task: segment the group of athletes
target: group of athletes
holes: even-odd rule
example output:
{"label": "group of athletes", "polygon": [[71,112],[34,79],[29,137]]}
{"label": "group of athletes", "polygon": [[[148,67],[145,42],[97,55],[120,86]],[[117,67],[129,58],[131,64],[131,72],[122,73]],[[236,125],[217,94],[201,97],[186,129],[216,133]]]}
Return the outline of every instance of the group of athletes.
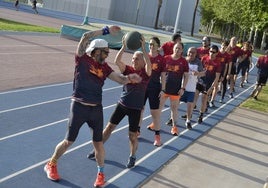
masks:
{"label": "group of athletes", "polygon": [[[161,111],[167,99],[170,98],[170,103],[171,115],[166,124],[171,126],[171,135],[178,136],[178,107],[180,102],[187,102],[186,114],[180,117],[186,119],[185,123],[186,129],[192,129],[191,122],[193,111],[196,107],[196,103],[201,94],[201,105],[199,110],[198,123],[202,123],[204,115],[208,110],[208,107],[215,107],[214,101],[217,95],[220,94],[220,103],[224,103],[225,96],[227,92],[230,98],[234,98],[235,84],[238,75],[241,71],[242,78],[239,86],[243,88],[248,79],[248,74],[249,70],[252,65],[252,56],[253,48],[249,41],[244,42],[241,47],[238,46],[236,37],[232,37],[230,42],[224,40],[219,48],[217,45],[211,45],[211,41],[209,37],[205,36],[202,40],[202,46],[198,47],[190,47],[187,51],[186,57],[183,53],[183,44],[180,34],[175,33],[172,37],[172,40],[164,43],[161,47],[159,39],[155,37],[151,38],[149,42],[150,46],[150,50],[149,54],[152,66],[152,78],[158,77],[150,81],[155,81],[154,87],[148,86],[145,101],[148,97],[153,121],[147,128],[151,130],[155,131],[155,138],[154,145],[161,146],[160,131],[160,117]],[[165,67],[162,69],[159,67]]]}
{"label": "group of athletes", "polygon": [[[178,123],[178,108],[181,100],[187,103],[186,115],[181,116],[186,119],[185,123],[186,129],[192,129],[191,121],[193,110],[196,106],[197,101],[200,94],[202,96],[198,123],[202,123],[204,114],[207,110],[207,107],[215,107],[214,102],[216,96],[219,91],[221,92],[221,98],[220,102],[224,102],[225,94],[229,84],[229,96],[233,98],[234,87],[240,70],[242,73],[242,77],[240,87],[244,87],[250,65],[252,64],[251,56],[253,49],[248,41],[244,43],[242,48],[237,46],[237,40],[234,36],[229,43],[225,40],[220,47],[210,44],[210,38],[205,36],[202,40],[202,44],[199,48],[191,47],[187,50],[187,56],[183,55],[184,47],[180,34],[176,34],[172,35],[172,40],[161,45],[158,37],[152,37],[149,41],[149,52],[146,52],[145,44],[145,39],[142,35],[141,41],[141,51],[137,51],[133,54],[130,66],[122,61],[122,57],[127,48],[125,38],[122,38],[122,47],[118,52],[115,58],[114,62],[118,67],[121,72],[116,72],[107,64],[106,59],[109,54],[108,42],[102,39],[98,39],[99,35],[117,34],[121,29],[119,26],[107,26],[99,30],[93,31],[89,31],[83,34],[77,47],[75,58],[75,66],[73,90],[67,133],[65,138],[56,145],[53,155],[44,167],[48,179],[55,181],[60,181],[60,176],[57,169],[57,161],[75,141],[82,125],[86,123],[92,130],[93,134],[92,141],[94,150],[89,153],[88,158],[95,158],[97,163],[97,177],[93,187],[100,187],[105,184],[104,167],[105,150],[103,145],[110,136],[112,132],[125,116],[128,116],[129,126],[128,133],[130,152],[126,167],[131,168],[135,166],[136,156],[136,152],[138,148],[138,138],[142,122],[143,110],[148,99],[152,117],[152,123],[146,127],[154,132],[154,146],[162,146],[160,134],[161,126],[161,112],[168,98],[170,101],[171,116],[167,123],[171,128],[171,134],[175,136],[179,136]],[[107,77],[108,78],[123,85],[122,91],[116,107],[104,129],[103,124],[102,88]],[[266,58],[260,60],[258,67],[267,67],[267,55]],[[257,86],[252,95],[255,99],[260,91]],[[266,83],[267,77],[266,71],[266,81],[263,75],[261,81]]]}

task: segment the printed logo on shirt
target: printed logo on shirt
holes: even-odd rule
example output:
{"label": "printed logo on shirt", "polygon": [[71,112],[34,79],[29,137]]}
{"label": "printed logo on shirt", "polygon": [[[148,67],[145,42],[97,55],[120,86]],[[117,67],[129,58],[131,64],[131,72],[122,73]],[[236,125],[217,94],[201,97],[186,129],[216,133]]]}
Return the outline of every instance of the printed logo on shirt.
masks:
{"label": "printed logo on shirt", "polygon": [[99,69],[92,66],[89,70],[89,72],[90,72],[100,78],[103,78],[103,73],[102,69]]}
{"label": "printed logo on shirt", "polygon": [[224,62],[224,58],[222,56],[220,59],[221,64],[222,63]]}
{"label": "printed logo on shirt", "polygon": [[174,72],[176,72],[180,70],[179,67],[179,65],[167,65],[167,71]]}
{"label": "printed logo on shirt", "polygon": [[158,64],[156,63],[154,63],[150,66],[152,66],[152,70],[157,70],[158,68]]}
{"label": "printed logo on shirt", "polygon": [[213,65],[209,65],[206,67],[207,71],[211,71],[215,68],[214,67]]}

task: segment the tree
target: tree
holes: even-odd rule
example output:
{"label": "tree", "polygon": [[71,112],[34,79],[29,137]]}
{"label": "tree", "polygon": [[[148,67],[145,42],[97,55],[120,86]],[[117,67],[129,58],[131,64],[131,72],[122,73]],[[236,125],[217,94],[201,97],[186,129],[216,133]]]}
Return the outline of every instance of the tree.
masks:
{"label": "tree", "polygon": [[[218,31],[223,31],[220,33],[224,33],[230,35],[234,35],[239,36],[242,32],[245,39],[245,33],[249,33],[249,31],[255,29],[255,34],[260,32],[264,32],[268,30],[268,0],[212,0],[214,1],[208,0],[202,0],[200,5],[201,9],[201,14],[202,16],[201,23],[206,26],[211,25],[211,23],[214,23],[215,27],[218,28]],[[260,38],[256,35],[255,39],[256,38]]]}

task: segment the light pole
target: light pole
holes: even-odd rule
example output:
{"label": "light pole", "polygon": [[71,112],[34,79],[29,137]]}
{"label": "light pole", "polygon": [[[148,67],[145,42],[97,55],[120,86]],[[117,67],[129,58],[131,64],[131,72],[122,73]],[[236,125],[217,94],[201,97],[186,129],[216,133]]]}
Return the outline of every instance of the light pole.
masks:
{"label": "light pole", "polygon": [[88,19],[89,8],[89,4],[90,0],[87,0],[86,12],[82,25],[90,25],[88,24],[88,20],[89,18]]}
{"label": "light pole", "polygon": [[136,26],[138,21],[138,17],[140,6],[141,0],[138,0],[137,10],[136,14],[136,18],[135,22]]}
{"label": "light pole", "polygon": [[178,24],[181,10],[182,0],[180,0],[177,13],[175,24],[174,29],[174,34],[177,32]]}

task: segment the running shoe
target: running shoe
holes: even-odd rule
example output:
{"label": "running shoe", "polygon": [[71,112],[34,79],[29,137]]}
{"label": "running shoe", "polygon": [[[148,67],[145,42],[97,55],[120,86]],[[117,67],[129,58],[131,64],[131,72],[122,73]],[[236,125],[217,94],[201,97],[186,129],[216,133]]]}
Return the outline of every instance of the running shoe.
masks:
{"label": "running shoe", "polygon": [[166,123],[166,125],[171,126],[172,124],[172,119],[170,118]]}
{"label": "running shoe", "polygon": [[130,156],[128,160],[128,162],[126,166],[127,168],[131,168],[135,166],[135,164],[136,158],[131,156]]}
{"label": "running shoe", "polygon": [[209,106],[210,108],[214,108],[215,106],[214,102],[210,101],[212,102],[209,102]]}
{"label": "running shoe", "polygon": [[174,136],[178,136],[178,128],[175,126],[174,125],[171,129],[171,134]]}
{"label": "running shoe", "polygon": [[99,172],[97,175],[96,182],[95,180],[94,186],[95,188],[99,188],[105,184],[105,177],[104,173]]}
{"label": "running shoe", "polygon": [[186,119],[187,117],[187,115],[182,115],[181,117],[182,119]]}
{"label": "running shoe", "polygon": [[93,149],[87,156],[88,159],[95,159],[95,151]]}
{"label": "running shoe", "polygon": [[198,119],[198,123],[202,123],[203,121],[203,116],[201,114]]}
{"label": "running shoe", "polygon": [[189,122],[185,122],[185,125],[187,129],[191,130],[192,128],[190,120]]}
{"label": "running shoe", "polygon": [[161,142],[161,140],[160,135],[155,135],[155,137],[154,146],[158,146],[158,147],[162,145]]}
{"label": "running shoe", "polygon": [[56,164],[52,164],[49,162],[45,165],[44,170],[46,172],[47,176],[47,178],[53,181],[59,181],[60,179],[60,177],[57,170],[57,166]]}

